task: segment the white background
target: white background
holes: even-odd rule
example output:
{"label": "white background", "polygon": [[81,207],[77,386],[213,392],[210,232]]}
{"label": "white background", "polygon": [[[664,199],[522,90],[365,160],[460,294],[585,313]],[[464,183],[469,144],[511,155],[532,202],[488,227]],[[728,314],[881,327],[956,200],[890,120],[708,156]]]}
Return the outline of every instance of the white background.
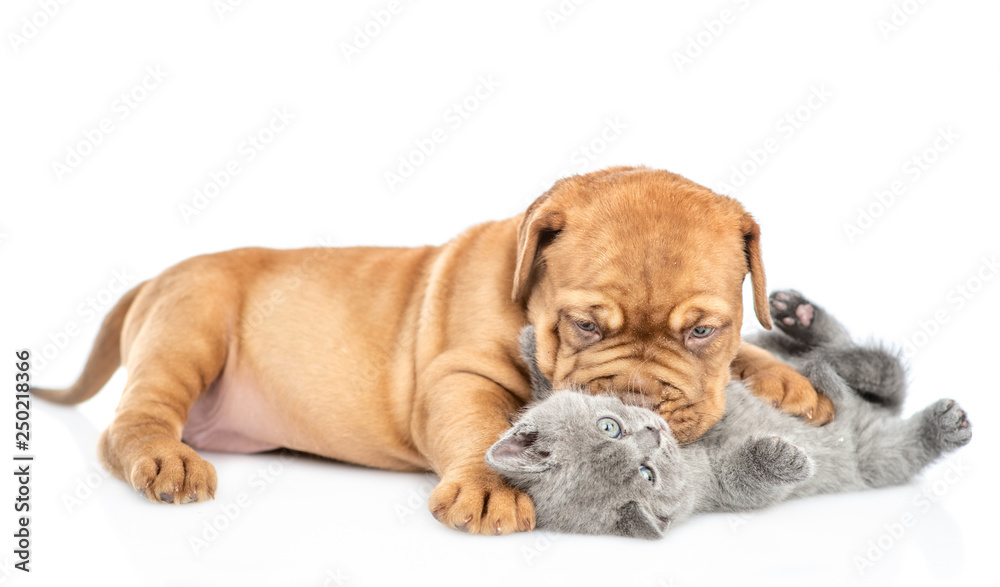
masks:
{"label": "white background", "polygon": [[[946,395],[961,400],[975,425],[973,443],[906,487],[791,502],[753,516],[709,515],[693,520],[658,543],[540,533],[483,539],[446,530],[425,511],[432,479],[304,458],[283,462],[275,455],[210,455],[221,481],[215,502],[175,507],[148,504],[121,482],[100,476],[92,445],[110,420],[125,379],[121,371],[95,399],[75,409],[32,403],[32,573],[13,570],[14,477],[0,475],[0,560],[5,584],[318,585],[469,584],[884,584],[996,585],[998,401],[996,381],[999,281],[983,261],[1000,254],[997,224],[998,47],[996,2],[841,1],[587,2],[580,5],[550,2],[405,2],[386,26],[369,23],[389,2],[245,2],[221,17],[214,2],[70,2],[48,19],[34,0],[7,0],[0,12],[0,113],[0,261],[3,267],[1,346],[13,395],[13,349],[28,347],[51,358],[35,372],[38,385],[67,385],[79,374],[98,324],[87,303],[106,309],[122,280],[136,283],[191,255],[243,246],[396,245],[440,244],[474,223],[517,214],[559,176],[619,164],[642,164],[674,171],[739,198],[761,223],[770,287],[797,287],[844,319],[858,337],[920,343],[912,359],[908,414]],[[445,140],[392,190],[385,176],[437,129]],[[241,143],[265,129],[277,108],[295,116],[251,161]],[[215,194],[198,214],[185,219],[180,205],[193,205],[196,190]],[[213,523],[226,528],[196,553],[190,541]],[[858,223],[859,206],[876,215],[852,239],[844,225]],[[874,195],[897,181],[904,190],[885,207]],[[12,397],[0,412],[14,454]],[[242,494],[250,499],[233,522],[220,517]],[[79,144],[108,118],[98,145]],[[733,165],[749,171],[741,186],[732,185]],[[453,105],[469,98],[470,113],[457,119]],[[241,172],[230,180],[219,175],[234,159]],[[500,85],[471,99],[483,78]],[[916,177],[914,156],[933,160]],[[348,60],[344,43],[366,44]],[[900,532],[894,524],[906,514],[914,521]],[[146,79],[147,69],[164,71],[164,80]],[[976,289],[959,303],[958,286]],[[69,150],[86,153],[75,167]],[[367,43],[358,33],[380,29]]]}

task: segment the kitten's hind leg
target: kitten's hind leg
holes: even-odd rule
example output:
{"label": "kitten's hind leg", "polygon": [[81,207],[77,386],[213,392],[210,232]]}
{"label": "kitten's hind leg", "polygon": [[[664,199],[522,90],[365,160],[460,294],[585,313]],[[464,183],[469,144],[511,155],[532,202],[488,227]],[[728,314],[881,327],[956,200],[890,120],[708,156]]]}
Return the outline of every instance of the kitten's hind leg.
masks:
{"label": "kitten's hind leg", "polygon": [[770,310],[772,319],[779,329],[794,340],[808,348],[846,346],[851,344],[850,336],[844,327],[821,307],[814,304],[795,290],[774,291],[770,296]]}
{"label": "kitten's hind leg", "polygon": [[942,455],[966,444],[971,440],[971,425],[964,410],[953,400],[942,399],[904,421],[893,418],[876,420],[858,432],[857,445],[858,469],[861,476],[870,487],[884,487],[908,482],[922,469]]}
{"label": "kitten's hind leg", "polygon": [[[905,400],[906,382],[906,372],[900,360],[894,353],[879,347],[854,347],[823,351],[821,359],[829,364],[854,392],[866,401],[883,406],[898,414]],[[805,373],[817,388],[821,388],[809,374]]]}

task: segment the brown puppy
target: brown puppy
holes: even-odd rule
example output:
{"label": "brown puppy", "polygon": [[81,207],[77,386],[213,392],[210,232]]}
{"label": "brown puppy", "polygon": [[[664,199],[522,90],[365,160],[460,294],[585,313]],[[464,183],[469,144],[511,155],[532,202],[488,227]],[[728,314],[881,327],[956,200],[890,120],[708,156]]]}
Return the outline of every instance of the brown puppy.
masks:
{"label": "brown puppy", "polygon": [[[758,394],[794,413],[825,424],[833,415],[827,398],[814,395],[806,379],[762,349],[740,343],[743,279],[749,269],[752,280],[756,314],[764,328],[771,328],[757,224],[739,203],[673,174],[625,168],[563,180],[530,207],[520,231],[519,263],[515,280],[515,300],[532,292],[528,306],[528,321],[536,326],[540,367],[557,388],[575,383],[600,392],[638,392],[632,401],[658,410],[670,423],[673,433],[682,444],[696,439],[721,417],[724,410],[724,388],[732,375],[750,382]],[[537,265],[537,285],[532,289],[532,264]]]}
{"label": "brown puppy", "polygon": [[720,418],[731,365],[777,403],[818,423],[832,418],[831,405],[800,376],[758,349],[740,344],[742,283],[748,270],[752,274],[756,315],[770,327],[757,225],[739,204],[671,173],[640,168],[614,168],[560,181],[521,217],[478,225],[441,247],[277,250],[243,249],[188,259],[127,293],[105,320],[82,376],[68,391],[34,390],[36,396],[72,404],[94,396],[121,364],[128,369],[128,382],[113,422],[102,435],[98,450],[105,468],[157,502],[184,503],[214,496],[216,471],[191,448],[249,452],[286,447],[359,464],[398,470],[433,470],[442,477],[429,502],[432,513],[446,525],[478,533],[500,534],[534,527],[533,505],[528,497],[504,484],[484,463],[485,450],[509,427],[509,419],[531,395],[517,347],[518,331],[530,321],[538,334],[540,364],[556,386],[573,381],[659,409],[683,442],[695,439]]}

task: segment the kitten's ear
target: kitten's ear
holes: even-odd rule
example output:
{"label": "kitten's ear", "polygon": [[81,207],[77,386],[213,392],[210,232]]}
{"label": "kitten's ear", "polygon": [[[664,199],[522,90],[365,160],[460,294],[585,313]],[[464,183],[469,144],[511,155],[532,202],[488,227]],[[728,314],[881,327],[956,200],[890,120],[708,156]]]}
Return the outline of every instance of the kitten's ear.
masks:
{"label": "kitten's ear", "polygon": [[488,450],[486,457],[487,463],[500,473],[535,473],[544,471],[549,468],[548,460],[549,454],[538,447],[538,432],[519,424],[510,430]]}
{"label": "kitten's ear", "polygon": [[654,520],[639,507],[636,501],[629,501],[619,509],[619,518],[615,525],[616,534],[621,536],[639,538],[652,540],[661,538],[670,521],[662,521]]}
{"label": "kitten's ear", "polygon": [[551,394],[552,390],[551,382],[542,374],[538,366],[537,357],[537,350],[535,334],[535,329],[533,325],[527,325],[521,331],[519,338],[520,350],[521,356],[528,368],[531,383],[533,391],[533,397],[535,401],[541,401],[547,398]]}

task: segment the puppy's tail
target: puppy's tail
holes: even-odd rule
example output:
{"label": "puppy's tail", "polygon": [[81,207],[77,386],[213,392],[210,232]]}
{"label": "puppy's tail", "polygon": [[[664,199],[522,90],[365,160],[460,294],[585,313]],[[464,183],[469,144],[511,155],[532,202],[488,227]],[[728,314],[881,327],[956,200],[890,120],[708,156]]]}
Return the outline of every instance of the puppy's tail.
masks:
{"label": "puppy's tail", "polygon": [[102,323],[96,339],[83,371],[74,384],[67,389],[57,390],[31,387],[31,395],[55,403],[67,405],[80,403],[94,396],[109,380],[121,364],[120,345],[120,337],[126,315],[139,291],[143,288],[146,282],[142,282],[124,295],[111,310]]}

